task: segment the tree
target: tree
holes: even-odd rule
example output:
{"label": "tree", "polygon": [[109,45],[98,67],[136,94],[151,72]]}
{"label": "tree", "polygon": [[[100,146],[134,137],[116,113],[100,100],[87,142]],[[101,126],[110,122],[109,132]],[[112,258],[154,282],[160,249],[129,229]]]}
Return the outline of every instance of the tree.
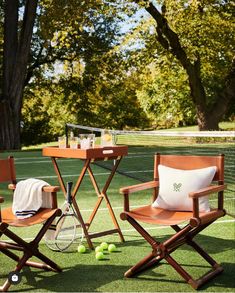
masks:
{"label": "tree", "polygon": [[152,17],[155,21],[156,25],[156,40],[166,52],[172,54],[184,69],[187,75],[190,89],[191,97],[196,110],[198,126],[200,130],[218,130],[218,124],[228,110],[230,106],[235,100],[235,61],[233,53],[234,43],[234,38],[231,32],[234,25],[232,18],[233,4],[229,1],[199,1],[195,0],[191,1],[179,1],[165,0],[167,1],[157,1],[162,4],[160,13],[159,8],[150,1],[134,1],[145,7],[145,9]]}
{"label": "tree", "polygon": [[[47,101],[55,101],[56,97],[54,93],[58,94],[55,105],[60,106],[66,111],[66,117],[77,117],[77,121],[97,121],[100,112],[96,108],[96,104],[100,104],[103,98],[99,93],[99,89],[107,85],[106,79],[115,79],[119,60],[111,51],[116,45],[119,34],[117,28],[117,20],[123,18],[116,13],[119,6],[115,1],[92,0],[82,1],[74,0],[68,1],[54,1],[42,0],[38,1],[4,0],[4,65],[3,69],[4,85],[1,96],[0,119],[0,149],[17,149],[21,147],[20,136],[20,125],[23,125],[23,138],[26,142],[30,141],[29,132],[31,132],[31,141],[38,142],[34,129],[43,126],[55,129],[55,125],[51,125],[53,111],[47,111]],[[65,75],[58,80],[58,74],[54,75],[54,86],[46,87],[46,95],[39,89],[46,79],[48,83],[53,82],[52,74],[54,74],[56,61],[70,68]],[[81,68],[80,76],[74,77],[73,71],[77,63]],[[136,105],[134,100],[130,99],[133,103],[133,112]],[[48,89],[52,89],[52,93],[48,93]],[[21,111],[24,104],[23,117]],[[109,98],[113,103],[114,99],[114,93],[112,99]],[[69,107],[74,110],[69,113]],[[92,102],[94,109],[90,108]],[[114,111],[111,106],[109,111]],[[103,84],[100,88],[98,83]],[[43,93],[40,98],[39,93]],[[65,120],[61,119],[61,124]],[[47,136],[43,134],[44,139]]]}
{"label": "tree", "polygon": [[153,127],[157,129],[162,128],[169,128],[190,125],[195,125],[196,122],[194,105],[189,98],[190,92],[187,80],[187,75],[181,66],[173,62],[164,56],[158,56],[158,63],[152,63],[144,69],[140,76],[140,80],[143,82],[137,91],[137,96],[144,110],[150,119]]}
{"label": "tree", "polygon": [[[134,85],[126,82],[126,71],[123,55],[115,49],[118,43],[120,34],[119,17],[113,5],[100,5],[97,0],[90,6],[83,7],[80,1],[74,1],[67,3],[60,0],[51,10],[44,6],[45,12],[41,15],[37,32],[39,42],[44,50],[39,50],[40,46],[33,46],[35,52],[32,56],[37,56],[37,63],[35,58],[28,70],[28,74],[35,74],[30,83],[30,90],[25,91],[25,100],[23,110],[23,117],[24,126],[22,132],[23,143],[27,143],[31,141],[35,142],[39,140],[51,139],[64,132],[64,126],[66,122],[89,125],[93,125],[97,127],[113,127],[117,128],[141,126],[146,120],[146,116],[141,109],[135,94]],[[43,123],[50,133],[47,138],[41,131],[39,139],[34,130],[36,124],[43,128]],[[54,74],[54,66],[55,60],[59,61],[60,67],[64,66],[62,72]],[[34,115],[30,114],[33,107]],[[58,12],[63,10],[63,16]],[[37,66],[41,64],[40,71]]]}
{"label": "tree", "polygon": [[4,34],[3,57],[3,84],[2,82],[3,89],[0,98],[0,149],[16,149],[20,148],[20,123],[23,92],[27,70],[28,59],[29,55],[34,23],[36,16],[37,0],[34,1],[26,0],[22,20],[19,16],[19,10],[20,4],[18,0],[8,0],[4,2]]}
{"label": "tree", "polygon": [[[17,149],[21,148],[20,135],[21,111],[23,103],[23,92],[27,85],[36,77],[42,75],[42,66],[47,64],[47,68],[52,68],[56,60],[70,60],[74,59],[73,52],[68,45],[67,38],[71,37],[76,45],[82,50],[82,45],[79,38],[83,26],[90,27],[87,25],[93,21],[88,16],[84,17],[85,21],[81,21],[87,10],[91,9],[94,2],[96,7],[101,5],[103,1],[85,1],[81,2],[76,0],[70,1],[69,6],[67,1],[58,1],[55,3],[45,0],[40,0],[40,8],[37,1],[5,0],[3,4],[4,6],[4,35],[3,58],[3,68],[1,74],[3,76],[2,89],[0,100],[0,149]],[[58,47],[54,42],[59,43]]]}
{"label": "tree", "polygon": [[4,44],[3,39],[4,39],[3,34],[3,19],[4,21],[3,12],[3,2],[0,2],[0,97],[2,94],[3,78],[2,71],[3,73],[3,42]]}

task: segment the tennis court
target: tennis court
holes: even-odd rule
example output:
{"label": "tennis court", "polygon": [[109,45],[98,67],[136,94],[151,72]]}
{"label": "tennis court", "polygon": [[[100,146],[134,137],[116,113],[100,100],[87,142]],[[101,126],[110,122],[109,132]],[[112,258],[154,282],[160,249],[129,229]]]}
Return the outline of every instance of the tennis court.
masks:
{"label": "tennis court", "polygon": [[[67,252],[52,252],[43,242],[41,246],[42,252],[49,256],[63,268],[63,272],[59,274],[31,269],[24,269],[22,273],[22,282],[10,290],[25,291],[36,291],[79,292],[182,292],[195,291],[183,281],[180,277],[167,263],[163,262],[160,267],[149,270],[135,278],[128,279],[124,278],[124,272],[149,252],[149,247],[135,231],[127,223],[120,220],[119,215],[123,209],[123,199],[119,192],[119,188],[125,186],[152,179],[153,161],[153,154],[157,152],[174,153],[187,153],[189,148],[181,145],[169,147],[165,145],[151,145],[145,146],[129,144],[129,153],[120,164],[119,172],[115,176],[108,191],[108,195],[126,241],[121,243],[118,235],[105,236],[94,240],[95,247],[103,241],[116,244],[118,250],[114,253],[106,253],[104,261],[96,261],[94,251],[89,250],[84,254],[80,254],[76,251],[77,243],[73,244]],[[214,292],[234,292],[235,253],[234,248],[234,217],[226,216],[217,221],[197,237],[198,242],[224,267],[224,273],[217,277],[202,288],[203,291]],[[42,179],[53,185],[59,185],[50,158],[42,157],[40,150],[10,153],[15,157],[17,180],[33,177]],[[225,195],[225,204],[230,213],[234,215],[234,176],[235,172],[234,157],[234,144],[230,144],[223,149],[221,145],[213,144],[210,148],[210,154],[225,152],[229,158],[226,162],[225,180],[229,181],[229,187]],[[208,269],[208,265],[201,259],[188,247],[183,246],[172,254],[195,277]],[[85,219],[89,216],[96,199],[96,195],[91,189],[89,177],[85,175],[85,179],[77,196],[77,201]],[[60,163],[65,181],[75,181],[82,162],[72,159],[61,159]],[[107,209],[104,204],[99,210],[94,222],[91,227],[91,231],[101,230],[112,227]],[[99,185],[103,183],[109,171],[108,164],[100,166],[94,165],[93,170]],[[2,283],[14,264],[0,253],[0,262],[5,264],[0,268],[0,282]],[[157,228],[146,224],[147,229],[161,240],[174,233],[170,229],[162,227]],[[149,203],[151,198],[144,191],[136,194],[132,202],[133,206],[138,206]],[[22,229],[21,235],[26,239],[31,239],[35,229],[29,229]],[[5,196],[4,207],[11,204],[6,192],[2,192],[5,186],[1,186],[1,195]],[[202,153],[202,147],[197,145],[193,146],[195,153]],[[59,206],[64,202],[63,192],[59,192]],[[1,155],[7,156],[8,152]]]}

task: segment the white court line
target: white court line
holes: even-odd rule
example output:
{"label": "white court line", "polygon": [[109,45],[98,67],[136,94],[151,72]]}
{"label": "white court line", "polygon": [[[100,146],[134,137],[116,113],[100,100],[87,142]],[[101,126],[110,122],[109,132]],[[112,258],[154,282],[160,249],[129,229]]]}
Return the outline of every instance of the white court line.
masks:
{"label": "white court line", "polygon": [[[35,160],[23,162],[20,162],[16,161],[15,163],[16,165],[27,164],[31,164],[36,163],[34,164],[43,163],[49,163],[51,162],[50,158],[45,158],[44,160],[40,160],[44,158],[42,158],[39,160]],[[68,159],[64,160],[63,161],[61,160],[60,162],[65,162],[72,161],[75,159]]]}
{"label": "white court line", "polygon": [[[151,230],[166,229],[171,227],[167,226],[159,226],[157,227],[144,227],[146,228],[142,227],[146,230]],[[231,220],[226,220],[216,221],[211,224],[219,224],[228,223],[235,222],[235,219]],[[134,229],[128,229],[124,230],[120,230],[123,232],[128,232],[137,231]],[[181,227],[184,225],[179,225],[179,227]]]}
{"label": "white court line", "polygon": [[[153,170],[142,170],[138,171],[132,170],[134,171],[128,171],[124,173],[146,173],[153,172]],[[34,178],[38,178],[43,179],[50,178],[57,178],[57,176],[55,175],[49,175],[47,176],[38,176]],[[103,172],[101,173],[94,173],[95,176],[99,176],[108,175],[111,173],[109,172]],[[65,175],[64,173],[63,177],[76,177],[79,175],[75,174],[69,174]],[[26,177],[17,177],[18,180],[22,180],[28,178]],[[85,176],[89,176],[89,174],[85,174]]]}
{"label": "white court line", "polygon": [[[81,212],[91,212],[94,210],[92,209],[81,209]],[[119,209],[123,210],[123,206],[119,207],[112,207],[113,210],[121,210]],[[144,206],[142,205],[135,205],[137,206],[132,205],[131,208],[138,208]],[[99,211],[108,211],[108,208],[99,208]],[[235,199],[233,198],[229,198],[228,200]]]}

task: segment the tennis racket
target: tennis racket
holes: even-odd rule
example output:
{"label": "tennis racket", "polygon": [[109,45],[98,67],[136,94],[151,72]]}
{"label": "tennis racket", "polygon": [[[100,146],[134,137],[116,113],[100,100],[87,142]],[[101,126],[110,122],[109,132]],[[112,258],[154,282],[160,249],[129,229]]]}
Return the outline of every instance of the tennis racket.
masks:
{"label": "tennis racket", "polygon": [[69,248],[72,243],[76,241],[76,244],[80,244],[83,241],[84,235],[82,227],[77,217],[72,204],[72,197],[71,193],[72,187],[73,182],[68,182],[66,192],[66,200],[61,208],[62,214],[56,223],[51,225],[49,230],[53,231],[51,239],[46,239],[46,243],[49,248],[53,250],[59,251],[63,251]]}

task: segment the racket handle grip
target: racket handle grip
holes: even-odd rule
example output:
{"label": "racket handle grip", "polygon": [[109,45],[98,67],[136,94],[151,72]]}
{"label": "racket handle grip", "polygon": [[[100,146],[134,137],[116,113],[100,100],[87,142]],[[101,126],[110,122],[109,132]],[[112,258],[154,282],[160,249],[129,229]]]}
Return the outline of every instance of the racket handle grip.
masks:
{"label": "racket handle grip", "polygon": [[72,191],[72,188],[73,182],[67,182],[67,201],[70,205],[72,202],[72,193],[71,195]]}

